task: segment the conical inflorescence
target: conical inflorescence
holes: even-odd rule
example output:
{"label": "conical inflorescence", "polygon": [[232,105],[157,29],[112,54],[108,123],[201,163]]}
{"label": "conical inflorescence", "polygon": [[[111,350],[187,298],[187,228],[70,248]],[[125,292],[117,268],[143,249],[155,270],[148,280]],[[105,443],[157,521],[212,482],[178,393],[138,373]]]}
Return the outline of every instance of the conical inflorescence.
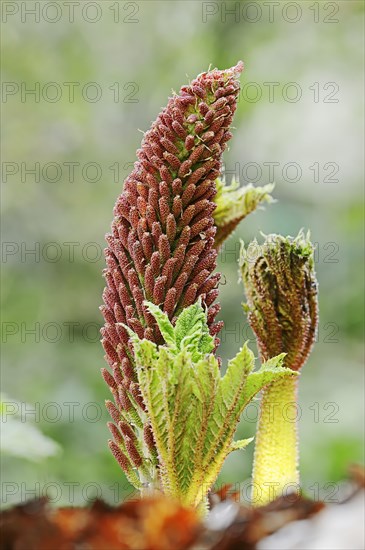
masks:
{"label": "conical inflorescence", "polygon": [[144,136],[133,171],[124,182],[124,188],[115,205],[112,231],[107,237],[104,302],[101,309],[105,322],[102,332],[102,341],[111,371],[103,368],[103,375],[114,396],[114,402],[106,402],[114,423],[110,427],[114,441],[110,442],[111,450],[132,483],[138,485],[134,469],[138,467],[147,481],[154,477],[150,465],[157,464],[153,439],[137,379],[132,345],[125,325],[137,335],[158,344],[163,344],[164,340],[154,318],[144,302],[148,301],[160,307],[174,324],[181,311],[200,299],[207,312],[207,320],[211,336],[217,335],[223,323],[214,321],[221,306],[215,303],[220,275],[213,272],[216,266],[217,253],[214,246],[216,230],[213,217],[216,178],[220,175],[222,154],[231,136],[229,129],[236,109],[237,97],[240,89],[238,78],[244,66],[242,62],[224,72],[216,69],[203,73],[173,96]]}

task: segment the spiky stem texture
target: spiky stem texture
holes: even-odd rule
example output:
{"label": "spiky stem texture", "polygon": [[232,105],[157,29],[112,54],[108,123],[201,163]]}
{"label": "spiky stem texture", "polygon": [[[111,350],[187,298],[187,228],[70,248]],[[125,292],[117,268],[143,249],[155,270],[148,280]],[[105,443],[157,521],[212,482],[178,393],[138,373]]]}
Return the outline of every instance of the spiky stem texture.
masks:
{"label": "spiky stem texture", "polygon": [[103,294],[104,305],[101,309],[105,322],[102,332],[102,341],[111,372],[103,368],[103,375],[114,397],[114,403],[106,402],[114,423],[109,424],[114,441],[110,442],[111,451],[132,483],[138,485],[134,468],[138,468],[143,478],[155,483],[158,464],[153,438],[137,379],[133,351],[125,325],[134,331],[138,336],[159,344],[164,342],[154,318],[144,304],[145,299],[157,305],[166,313],[173,324],[181,311],[199,298],[208,310],[208,323],[211,335],[216,336],[223,324],[214,320],[221,307],[215,303],[220,275],[215,273],[217,252],[214,247],[215,228],[212,214],[214,209],[215,181],[221,171],[221,156],[231,135],[229,130],[236,107],[239,84],[237,79],[243,68],[242,61],[237,66],[225,71],[215,69],[200,75],[171,98],[149,131],[145,133],[134,169],[124,182],[124,190],[116,202],[111,233],[106,236],[108,246],[105,252],[107,268],[104,272],[106,287]]}
{"label": "spiky stem texture", "polygon": [[253,506],[264,506],[282,494],[284,489],[288,492],[295,492],[299,485],[299,473],[298,469],[299,459],[298,453],[297,412],[296,404],[297,398],[297,378],[289,378],[273,382],[263,390],[260,409],[260,415],[255,443],[252,502]]}
{"label": "spiky stem texture", "polygon": [[[294,371],[299,371],[306,361],[315,340],[318,321],[317,285],[314,271],[313,248],[308,238],[301,231],[296,238],[269,235],[261,246],[255,240],[252,246],[242,250],[240,259],[241,271],[247,298],[246,308],[250,324],[256,335],[262,360],[266,360],[281,353],[287,353],[283,364]],[[297,430],[295,421],[290,420],[290,407],[296,404],[296,381],[290,378],[280,381],[274,382],[264,390],[261,403],[261,410],[256,440],[253,474],[253,505],[265,505],[286,490],[288,482],[292,484],[291,489],[299,483]]]}

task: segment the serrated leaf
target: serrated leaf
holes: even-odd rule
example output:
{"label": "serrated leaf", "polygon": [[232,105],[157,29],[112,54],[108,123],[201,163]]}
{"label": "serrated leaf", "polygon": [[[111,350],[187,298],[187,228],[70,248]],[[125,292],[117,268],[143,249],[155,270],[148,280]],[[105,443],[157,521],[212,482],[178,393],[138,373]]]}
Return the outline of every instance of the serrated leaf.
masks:
{"label": "serrated leaf", "polygon": [[178,349],[184,348],[192,354],[192,359],[196,362],[203,356],[213,350],[214,346],[214,339],[209,333],[209,329],[207,323],[207,318],[206,314],[199,301],[183,310],[176,321],[175,330],[175,335],[176,345]]}
{"label": "serrated leaf", "polygon": [[249,374],[244,390],[245,400],[250,401],[259,391],[272,382],[281,378],[297,376],[299,373],[288,368],[281,367],[286,354],[284,353],[270,359],[262,365],[258,371]]}
{"label": "serrated leaf", "polygon": [[187,351],[183,350],[174,360],[175,367],[178,374],[178,383],[175,387],[175,392],[172,398],[171,423],[173,427],[169,444],[169,452],[172,458],[175,463],[178,476],[179,491],[182,496],[186,492],[190,485],[194,469],[194,460],[195,446],[197,435],[196,429],[199,428],[198,416],[196,412],[194,396],[192,389],[194,382],[193,364],[190,355]]}
{"label": "serrated leaf", "polygon": [[211,354],[199,361],[194,370],[195,378],[194,389],[196,398],[196,402],[194,410],[199,418],[199,432],[195,447],[194,464],[196,470],[201,469],[205,458],[205,452],[206,448],[211,448],[215,441],[216,430],[212,428],[211,421],[213,417],[214,408],[216,403],[221,381],[219,366],[217,359]]}
{"label": "serrated leaf", "polygon": [[292,371],[282,368],[284,354],[268,361],[257,372],[253,372],[254,356],[246,343],[228,364],[225,376],[221,376],[218,361],[212,353],[213,338],[209,335],[205,311],[198,302],[182,311],[174,328],[164,314],[156,305],[150,309],[165,334],[166,345],[158,346],[148,340],[133,336],[137,375],[158,452],[162,487],[164,492],[178,499],[186,505],[197,506],[209,487],[215,480],[228,454],[234,450],[244,448],[251,440],[232,441],[242,410],[262,387],[274,380],[283,376],[293,375]]}
{"label": "serrated leaf", "polygon": [[205,461],[208,465],[215,453],[223,452],[231,442],[238,422],[243,409],[246,403],[245,400],[244,389],[248,375],[252,371],[254,363],[254,355],[248,347],[246,343],[237,354],[236,357],[229,362],[226,373],[220,380],[213,412],[208,424],[208,434],[210,434],[210,440],[206,439],[204,452],[205,456]]}
{"label": "serrated leaf", "polygon": [[254,440],[254,436],[250,438],[244,439],[235,441],[231,444],[229,448],[229,452],[233,452],[234,451],[243,449]]}
{"label": "serrated leaf", "polygon": [[253,370],[254,364],[254,354],[248,347],[246,342],[234,358],[228,362],[227,370],[222,380],[222,400],[228,405],[234,397],[234,393],[245,381],[250,372]]}
{"label": "serrated leaf", "polygon": [[157,322],[159,329],[167,345],[174,347],[176,342],[175,341],[175,333],[174,328],[168,318],[167,314],[162,311],[158,306],[150,302],[146,301],[144,303]]}
{"label": "serrated leaf", "polygon": [[217,206],[213,214],[216,225],[220,227],[236,219],[242,219],[258,207],[262,202],[272,202],[273,200],[270,194],[273,190],[275,186],[274,184],[268,184],[261,187],[259,186],[255,187],[251,184],[240,187],[238,181],[233,177],[230,185],[226,184],[225,179],[217,179],[216,184],[217,192],[214,200]]}
{"label": "serrated leaf", "polygon": [[145,339],[141,340],[137,337],[134,341],[134,351],[135,355],[138,360],[137,363],[146,363],[152,365],[154,360],[158,357],[158,349],[156,345],[149,340]]}
{"label": "serrated leaf", "polygon": [[140,340],[137,334],[127,325],[123,323],[117,323],[115,324],[121,326],[127,331],[128,335],[133,343],[134,344],[138,342]]}
{"label": "serrated leaf", "polygon": [[[224,436],[234,432],[237,423],[242,410],[242,403],[244,402],[243,389],[245,385],[247,377],[253,368],[254,362],[254,355],[245,343],[233,360],[229,361],[225,375],[220,380],[217,392],[213,414],[209,422],[209,431],[216,440],[214,444],[217,449],[224,445],[225,440]],[[205,448],[205,452],[209,457],[208,446],[211,442],[206,441]]]}
{"label": "serrated leaf", "polygon": [[255,187],[251,184],[239,188],[239,183],[233,178],[231,184],[227,185],[224,179],[217,179],[216,184],[217,192],[214,201],[217,206],[213,214],[215,223],[217,227],[217,233],[215,238],[216,246],[220,246],[230,233],[235,229],[239,222],[265,202],[269,203],[273,201],[271,194],[274,188],[274,184],[270,184],[260,187]]}
{"label": "serrated leaf", "polygon": [[169,393],[171,390],[171,385],[166,374],[170,363],[166,361],[166,356],[167,350],[159,351],[154,354],[150,353],[152,349],[151,344],[156,347],[153,343],[146,340],[140,340],[136,352],[136,361],[138,380],[139,384],[150,422],[159,456],[163,469],[161,473],[162,477],[166,475],[175,491],[176,489],[175,477],[168,452],[169,441],[171,430],[171,424],[169,412]]}

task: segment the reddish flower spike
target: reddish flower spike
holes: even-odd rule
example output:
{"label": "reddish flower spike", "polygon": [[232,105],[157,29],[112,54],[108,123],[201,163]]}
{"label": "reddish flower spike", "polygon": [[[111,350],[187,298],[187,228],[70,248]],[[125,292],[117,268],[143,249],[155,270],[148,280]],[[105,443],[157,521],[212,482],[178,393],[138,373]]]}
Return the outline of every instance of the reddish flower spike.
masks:
{"label": "reddish flower spike", "polygon": [[[238,77],[244,67],[241,62],[235,67],[222,72],[216,69],[201,74],[172,97],[144,136],[133,170],[125,181],[124,188],[115,205],[112,232],[107,238],[104,303],[101,310],[104,317],[103,342],[107,360],[115,376],[104,370],[104,378],[115,395],[116,405],[108,404],[108,409],[114,421],[118,422],[121,416],[117,408],[127,413],[134,410],[126,390],[132,383],[135,406],[144,406],[135,384],[136,377],[133,364],[133,348],[128,341],[128,334],[121,324],[126,324],[141,338],[145,337],[159,344],[163,342],[160,332],[142,303],[145,299],[152,301],[166,311],[170,319],[174,320],[183,308],[201,297],[208,312],[211,334],[218,334],[222,323],[213,324],[218,308],[214,306],[219,278],[218,274],[212,275],[216,262],[214,243],[215,228],[212,213],[215,207],[213,200],[216,191],[214,181],[219,174],[222,154],[231,135],[229,131],[236,105],[239,88]],[[123,469],[130,466],[128,459],[112,441],[111,450]],[[132,463],[137,466],[143,460],[131,446],[132,441],[130,437],[125,444]]]}

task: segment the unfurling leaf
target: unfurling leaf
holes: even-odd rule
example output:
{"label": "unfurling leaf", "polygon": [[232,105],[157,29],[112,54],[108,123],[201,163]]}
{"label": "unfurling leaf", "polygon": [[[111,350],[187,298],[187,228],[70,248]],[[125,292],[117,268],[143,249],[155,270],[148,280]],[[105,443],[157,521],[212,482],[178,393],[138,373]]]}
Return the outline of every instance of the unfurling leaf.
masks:
{"label": "unfurling leaf", "polygon": [[192,353],[192,359],[196,361],[214,349],[214,338],[210,335],[206,320],[206,314],[201,305],[199,300],[198,302],[183,310],[176,322],[176,343],[178,347],[183,348]]}
{"label": "unfurling leaf", "polygon": [[252,442],[254,438],[252,437],[246,439],[234,441],[230,446],[229,448],[229,452],[232,452],[236,450],[240,450],[245,448],[248,444]]}
{"label": "unfurling leaf", "polygon": [[[255,239],[246,249],[242,246],[240,258],[240,269],[247,297],[247,303],[244,307],[248,314],[248,319],[257,338],[258,346],[262,360],[267,361],[259,373],[253,373],[246,389],[249,394],[255,393],[257,387],[265,380],[267,384],[262,396],[254,456],[252,505],[261,506],[267,504],[289,488],[299,485],[299,465],[297,425],[287,415],[287,405],[295,406],[297,397],[297,382],[295,376],[305,363],[315,340],[318,321],[318,308],[317,285],[314,269],[313,246],[307,236],[301,230],[296,238],[273,235],[266,236],[263,244],[259,245]],[[275,368],[278,359],[292,371],[293,376],[282,379],[276,376],[277,372]]]}
{"label": "unfurling leaf", "polygon": [[143,303],[148,307],[150,312],[154,317],[158,323],[159,328],[162,335],[166,344],[170,345],[174,345],[176,343],[175,339],[175,335],[173,326],[170,321],[167,314],[160,309],[159,307],[152,303],[147,301]]}
{"label": "unfurling leaf", "polygon": [[[209,336],[206,313],[199,303],[186,308],[177,319],[175,327],[166,325],[166,318],[146,303],[152,315],[156,312],[155,318],[161,332],[168,330],[169,338],[165,345],[158,345],[146,339],[133,338],[138,380],[150,422],[159,458],[161,485],[164,493],[178,499],[184,505],[197,506],[204,501],[206,494],[215,481],[227,455],[234,450],[244,448],[251,440],[233,441],[234,434],[243,409],[263,386],[277,378],[293,375],[292,370],[281,368],[283,357],[274,358],[269,365],[263,365],[259,371],[253,373],[254,357],[246,344],[228,365],[225,376],[221,376],[218,361],[211,352],[213,348],[213,338]],[[211,340],[207,343],[207,334]]]}
{"label": "unfurling leaf", "polygon": [[226,184],[225,179],[216,179],[217,195],[213,198],[217,206],[213,214],[215,223],[217,227],[217,232],[215,238],[215,245],[218,249],[223,242],[235,229],[241,220],[263,204],[273,202],[271,194],[274,188],[274,184],[268,184],[264,186],[255,187],[251,184],[239,188],[239,183],[233,178],[230,185]]}
{"label": "unfurling leaf", "polygon": [[240,257],[240,270],[247,298],[245,308],[248,313],[248,319],[257,338],[260,354],[263,361],[285,352],[284,365],[294,370],[298,370],[305,364],[315,340],[318,322],[318,287],[314,269],[313,246],[307,236],[301,230],[296,238],[282,236],[274,234],[266,236],[264,243],[260,244],[255,240],[246,248],[242,246]]}

